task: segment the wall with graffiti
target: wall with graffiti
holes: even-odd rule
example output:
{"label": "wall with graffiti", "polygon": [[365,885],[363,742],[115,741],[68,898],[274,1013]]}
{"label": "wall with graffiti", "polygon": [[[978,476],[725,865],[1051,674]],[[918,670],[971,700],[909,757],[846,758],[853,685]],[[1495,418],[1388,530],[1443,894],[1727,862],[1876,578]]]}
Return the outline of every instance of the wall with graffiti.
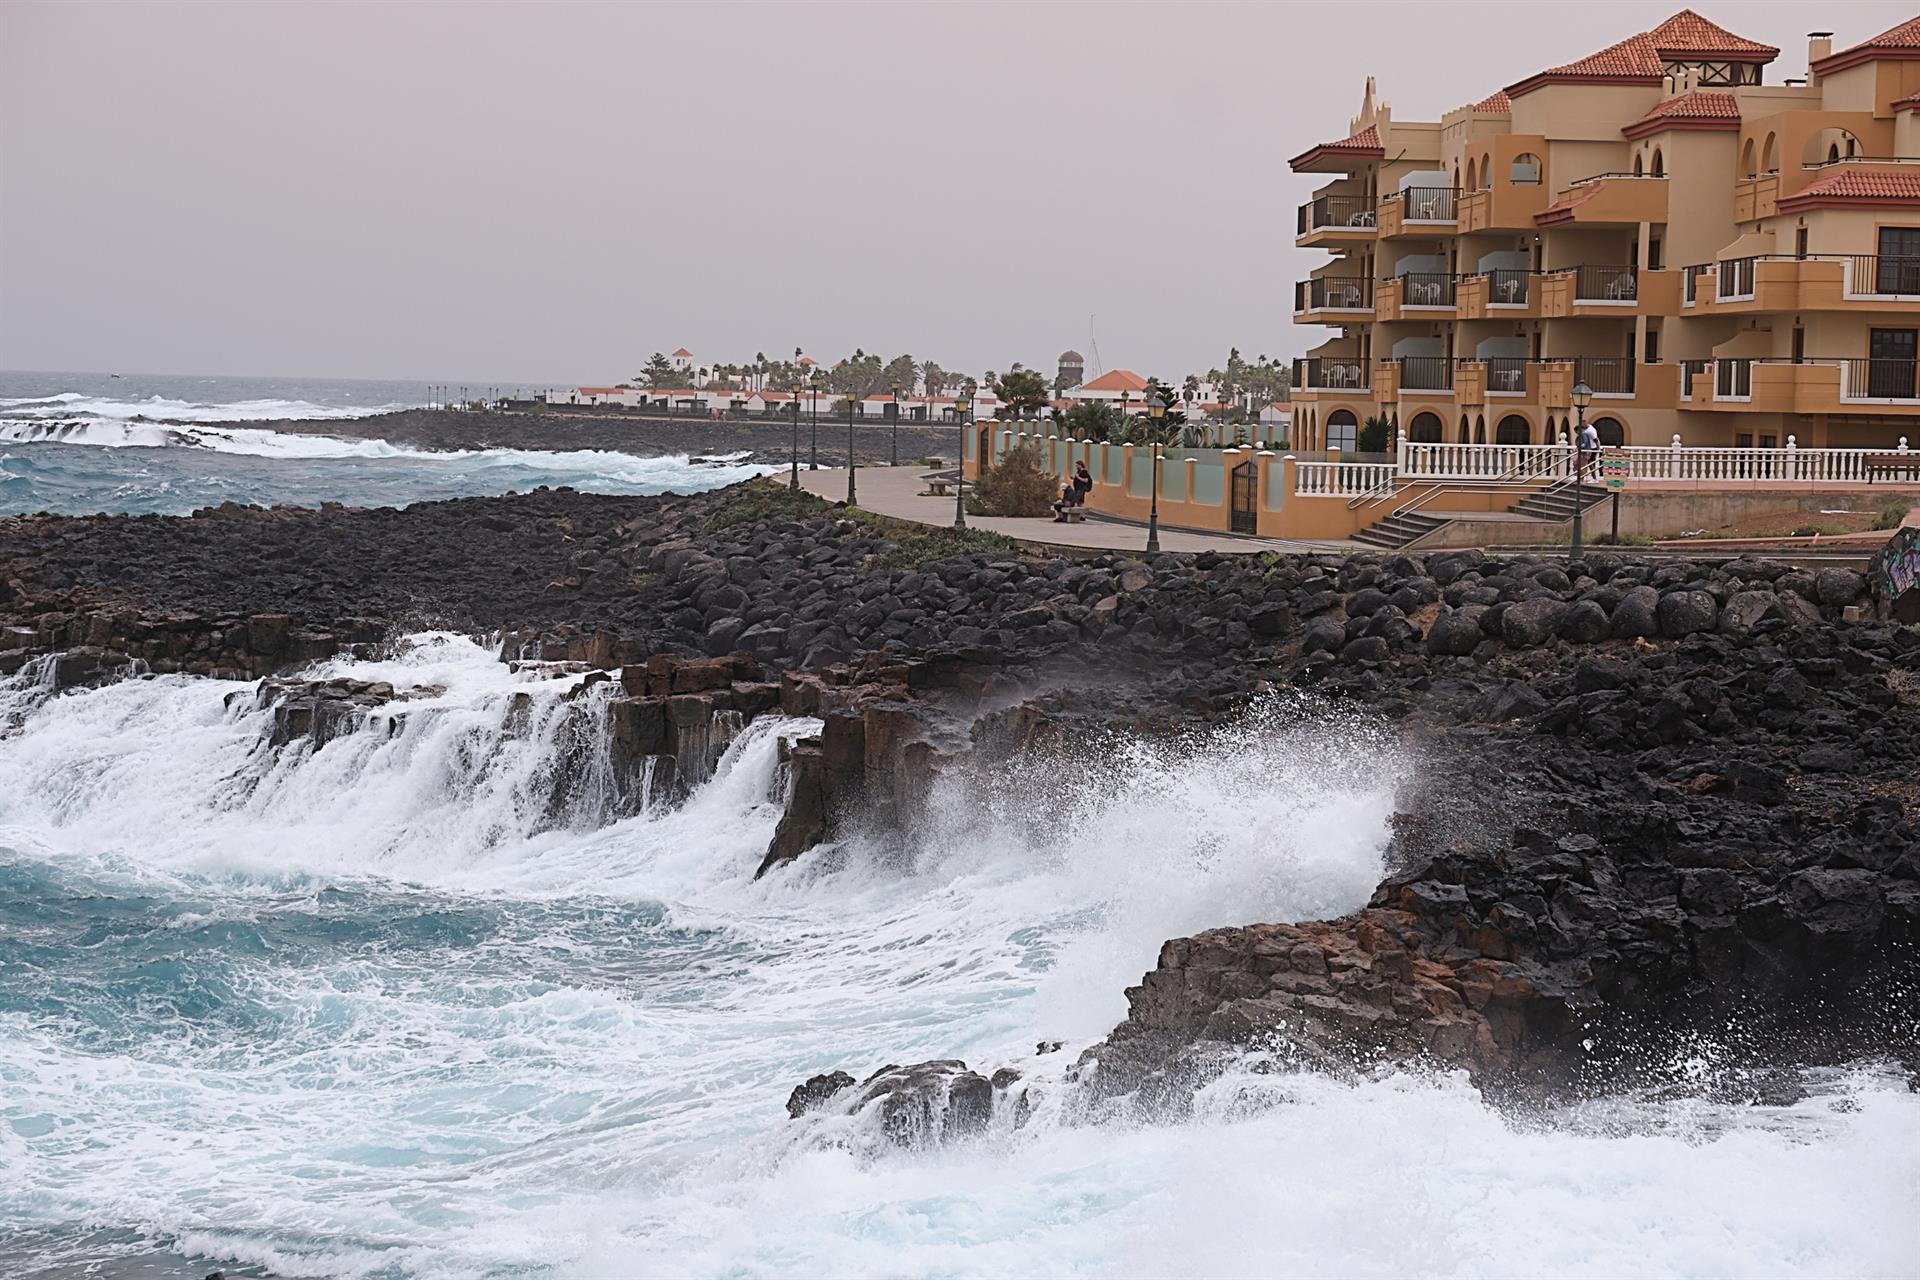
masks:
{"label": "wall with graffiti", "polygon": [[1897,531],[1874,561],[1873,574],[1876,593],[1888,606],[1894,618],[1903,622],[1920,622],[1920,527],[1906,526]]}

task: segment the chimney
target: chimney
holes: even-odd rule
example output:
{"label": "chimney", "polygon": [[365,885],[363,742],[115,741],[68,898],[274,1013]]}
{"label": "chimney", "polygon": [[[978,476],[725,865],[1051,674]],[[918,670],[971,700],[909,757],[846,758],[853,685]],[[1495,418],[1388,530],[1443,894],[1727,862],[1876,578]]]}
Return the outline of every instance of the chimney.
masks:
{"label": "chimney", "polygon": [[1809,33],[1809,47],[1808,56],[1810,64],[1824,59],[1832,55],[1832,31],[1817,31]]}

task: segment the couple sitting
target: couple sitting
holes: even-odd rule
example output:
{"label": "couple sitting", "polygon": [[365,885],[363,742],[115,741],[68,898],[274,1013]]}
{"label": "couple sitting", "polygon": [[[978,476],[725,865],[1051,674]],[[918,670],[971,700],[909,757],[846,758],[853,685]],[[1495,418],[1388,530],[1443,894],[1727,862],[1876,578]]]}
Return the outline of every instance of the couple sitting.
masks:
{"label": "couple sitting", "polygon": [[1067,510],[1084,507],[1086,498],[1094,483],[1085,463],[1077,463],[1073,475],[1062,485],[1060,499],[1051,505],[1055,513],[1054,523],[1068,522]]}

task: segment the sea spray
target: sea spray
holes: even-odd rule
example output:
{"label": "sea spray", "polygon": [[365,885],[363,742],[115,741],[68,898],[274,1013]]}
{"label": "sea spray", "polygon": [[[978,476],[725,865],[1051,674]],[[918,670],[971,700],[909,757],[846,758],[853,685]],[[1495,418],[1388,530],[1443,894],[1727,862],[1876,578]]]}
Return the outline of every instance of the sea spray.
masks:
{"label": "sea spray", "polygon": [[1396,792],[1413,768],[1375,725],[1279,702],[1250,721],[1170,745],[1103,743],[1088,756],[1014,761],[995,804],[957,774],[935,796],[934,828],[916,848],[859,838],[753,880],[780,810],[780,741],[817,723],[755,720],[686,803],[601,825],[584,812],[556,825],[531,780],[566,752],[561,738],[530,736],[526,757],[491,736],[518,692],[566,702],[570,681],[540,682],[465,640],[430,635],[378,662],[333,662],[304,674],[387,682],[415,696],[320,749],[262,753],[267,730],[249,684],[158,677],[41,699],[0,752],[0,1247],[28,1268],[166,1248],[213,1265],[255,1262],[280,1274],[373,1277],[857,1274],[920,1276],[1314,1271],[1360,1274],[1899,1274],[1916,1247],[1908,1207],[1920,1159],[1920,1106],[1897,1076],[1868,1067],[1821,1076],[1789,1107],[1585,1105],[1576,1117],[1512,1122],[1456,1077],[1404,1073],[1340,1080],[1248,1062],[1204,1091],[1191,1119],[1175,1125],[1091,1125],[1043,1105],[1024,1126],[915,1152],[805,1145],[781,1105],[792,1082],[819,1070],[958,1056],[1060,1089],[1076,1051],[1104,1029],[1168,931],[1353,909],[1378,877]]}

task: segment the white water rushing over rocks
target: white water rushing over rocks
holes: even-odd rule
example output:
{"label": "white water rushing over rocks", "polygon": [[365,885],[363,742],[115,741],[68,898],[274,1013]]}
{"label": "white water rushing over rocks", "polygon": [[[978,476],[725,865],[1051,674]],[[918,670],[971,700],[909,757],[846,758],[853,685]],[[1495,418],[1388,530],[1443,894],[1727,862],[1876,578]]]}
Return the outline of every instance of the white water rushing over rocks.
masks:
{"label": "white water rushing over rocks", "polygon": [[357,1277],[1241,1274],[1898,1275],[1911,1269],[1920,1168],[1920,1100],[1870,1067],[1818,1076],[1807,1099],[1783,1108],[1617,1099],[1523,1122],[1491,1110],[1462,1078],[1388,1074],[1358,1083],[1249,1066],[1208,1089],[1193,1120],[1145,1127],[1074,1123],[1045,1102],[1027,1127],[918,1152],[846,1140],[784,1115],[787,1089],[812,1072],[952,1056],[1056,1085],[1079,1050],[1111,1027],[1163,939],[1214,925],[1335,915],[1362,904],[1380,874],[1395,786],[1413,766],[1367,725],[1309,717],[1284,704],[1176,748],[1116,747],[1099,767],[1030,761],[992,806],[955,786],[938,797],[938,834],[914,856],[880,843],[819,852],[758,882],[751,878],[778,817],[778,741],[812,722],[756,721],[684,806],[605,824],[590,784],[558,812],[547,801],[559,763],[603,748],[575,679],[516,673],[467,639],[428,634],[384,661],[327,663],[313,674],[390,682],[407,697],[322,748],[270,749],[252,684],[163,676],[49,698],[30,668],[1,691],[0,852],[0,1255],[63,1275],[108,1256],[174,1259],[179,1272]]}

